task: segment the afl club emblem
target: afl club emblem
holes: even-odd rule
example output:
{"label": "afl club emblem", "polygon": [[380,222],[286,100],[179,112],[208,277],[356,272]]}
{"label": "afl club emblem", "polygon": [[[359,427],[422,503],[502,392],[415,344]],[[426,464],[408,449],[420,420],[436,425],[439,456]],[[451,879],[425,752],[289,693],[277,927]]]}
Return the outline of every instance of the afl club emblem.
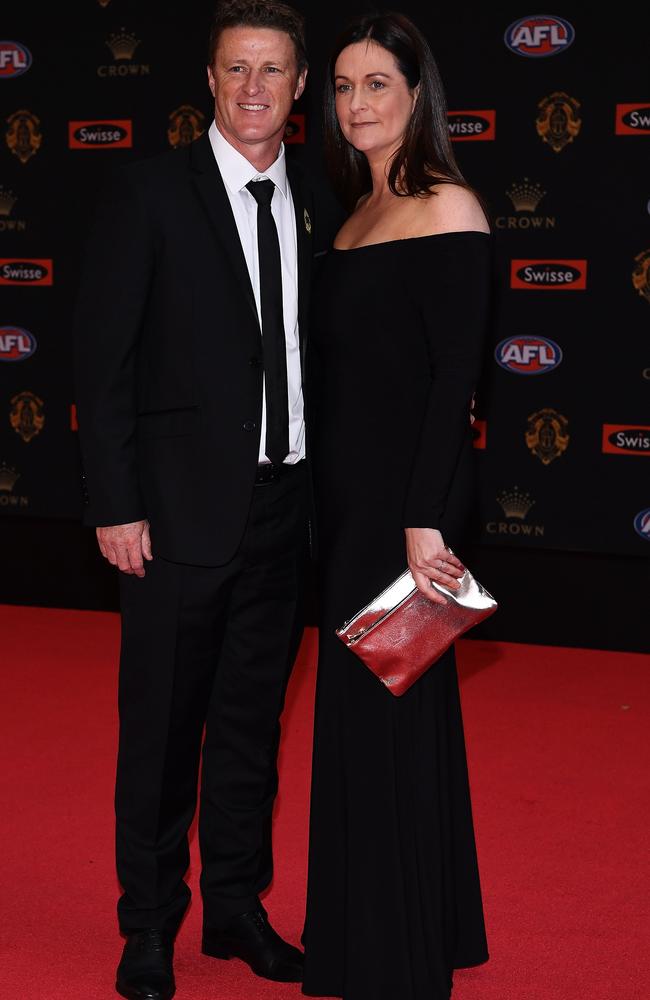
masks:
{"label": "afl club emblem", "polygon": [[28,110],[22,109],[15,112],[7,118],[8,129],[6,133],[6,143],[11,152],[16,155],[22,164],[27,163],[30,158],[38,152],[42,142],[42,135],[39,128],[40,120]]}
{"label": "afl club emblem", "polygon": [[568,431],[568,419],[552,408],[544,408],[528,417],[527,429],[525,437],[527,446],[533,455],[539,458],[543,465],[548,465],[566,451],[570,438]]}
{"label": "afl club emblem", "polygon": [[538,104],[539,112],[536,122],[537,134],[556,152],[561,151],[567,144],[571,143],[580,130],[582,123],[578,116],[579,102],[564,92],[554,92],[549,96],[543,99]]}
{"label": "afl club emblem", "polygon": [[45,421],[43,413],[43,400],[31,392],[25,391],[14,396],[11,401],[10,423],[12,427],[25,443],[29,443],[43,428]]}
{"label": "afl club emblem", "polygon": [[169,126],[167,132],[169,144],[174,148],[187,146],[205,132],[205,117],[201,111],[185,103],[169,114]]}
{"label": "afl club emblem", "polygon": [[635,265],[632,276],[633,285],[636,291],[650,303],[650,250],[643,250],[635,258]]}

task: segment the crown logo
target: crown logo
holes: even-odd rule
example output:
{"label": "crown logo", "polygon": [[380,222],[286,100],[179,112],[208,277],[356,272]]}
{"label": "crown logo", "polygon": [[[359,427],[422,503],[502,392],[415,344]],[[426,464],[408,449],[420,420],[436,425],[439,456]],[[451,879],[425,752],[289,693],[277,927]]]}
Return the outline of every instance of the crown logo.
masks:
{"label": "crown logo", "polygon": [[127,32],[123,27],[119,32],[114,33],[109,36],[106,43],[112,53],[115,60],[131,60],[140,42],[135,35]]}
{"label": "crown logo", "polygon": [[524,519],[535,502],[527,492],[522,491],[516,486],[508,490],[503,490],[497,495],[496,499],[501,506],[506,517],[513,518]]}
{"label": "crown logo", "polygon": [[509,189],[505,192],[512,202],[514,209],[518,212],[523,211],[534,212],[539,203],[546,193],[539,184],[530,183],[527,177],[522,183],[513,182]]}
{"label": "crown logo", "polygon": [[12,492],[16,482],[21,475],[14,470],[16,469],[10,467],[4,462],[0,466],[0,491],[8,492]]}
{"label": "crown logo", "polygon": [[13,192],[8,190],[1,186],[0,187],[0,216],[9,216],[17,199]]}

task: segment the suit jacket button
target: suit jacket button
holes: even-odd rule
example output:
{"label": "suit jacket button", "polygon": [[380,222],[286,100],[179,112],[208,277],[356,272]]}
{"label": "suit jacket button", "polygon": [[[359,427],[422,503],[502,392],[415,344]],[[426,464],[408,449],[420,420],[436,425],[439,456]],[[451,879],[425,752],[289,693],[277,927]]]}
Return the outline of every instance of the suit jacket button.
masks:
{"label": "suit jacket button", "polygon": [[259,367],[261,364],[261,360],[258,356],[254,356],[249,358],[249,365],[252,367]]}
{"label": "suit jacket button", "polygon": [[243,429],[248,432],[251,432],[255,430],[257,425],[254,421],[248,420],[243,423]]}

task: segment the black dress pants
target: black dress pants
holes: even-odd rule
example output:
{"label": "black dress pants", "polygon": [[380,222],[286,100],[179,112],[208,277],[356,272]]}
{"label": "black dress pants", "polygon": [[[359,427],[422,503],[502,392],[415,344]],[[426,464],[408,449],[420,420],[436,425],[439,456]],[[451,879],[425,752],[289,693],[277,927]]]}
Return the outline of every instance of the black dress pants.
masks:
{"label": "black dress pants", "polygon": [[302,631],[301,599],[307,535],[307,487],[304,461],[277,480],[255,487],[248,524],[237,555],[226,566],[204,567],[168,562],[155,555],[143,578],[121,574],[122,639],[119,691],[120,732],[116,790],[116,867],[123,890],[117,909],[122,933],[155,926],[175,934],[190,900],[190,891],[184,879],[189,861],[188,830],[195,814],[202,739],[205,726],[201,772],[199,835],[202,863],[201,885],[205,926],[221,927],[234,915],[248,911],[272,878],[271,821],[277,786],[276,762],[285,690]]}

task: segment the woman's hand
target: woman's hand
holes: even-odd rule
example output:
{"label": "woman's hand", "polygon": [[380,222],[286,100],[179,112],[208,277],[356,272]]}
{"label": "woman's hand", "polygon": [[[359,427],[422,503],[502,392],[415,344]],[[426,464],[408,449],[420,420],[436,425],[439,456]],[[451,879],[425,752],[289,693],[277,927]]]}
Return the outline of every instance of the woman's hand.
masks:
{"label": "woman's hand", "polygon": [[446,549],[440,530],[428,528],[405,528],[408,565],[418,590],[432,602],[446,604],[446,598],[430,585],[432,580],[453,590],[459,589],[458,580],[463,574],[465,568],[458,558]]}

